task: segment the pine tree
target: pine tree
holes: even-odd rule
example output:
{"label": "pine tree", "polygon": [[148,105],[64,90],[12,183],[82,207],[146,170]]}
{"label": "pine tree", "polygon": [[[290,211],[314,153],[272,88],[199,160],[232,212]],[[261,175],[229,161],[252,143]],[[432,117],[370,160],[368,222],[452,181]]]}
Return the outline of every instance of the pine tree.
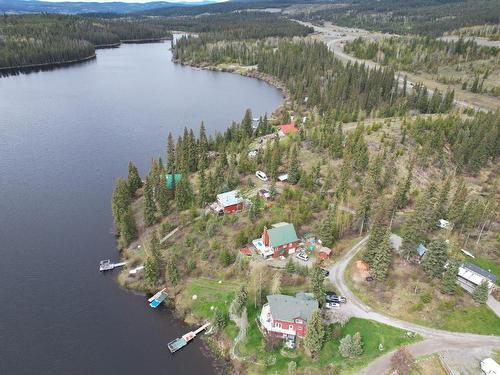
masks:
{"label": "pine tree", "polygon": [[363,255],[363,260],[367,262],[371,267],[374,259],[377,253],[387,234],[387,226],[384,220],[383,213],[377,213],[377,216],[367,241],[365,251]]}
{"label": "pine tree", "polygon": [[127,180],[130,193],[131,197],[133,197],[138,189],[142,187],[142,181],[140,177],[137,169],[135,165],[130,161],[128,167],[128,180]]}
{"label": "pine tree", "polygon": [[179,182],[176,187],[176,191],[175,196],[177,207],[180,211],[190,208],[193,201],[193,194],[191,186],[189,181],[187,177],[183,177]]}
{"label": "pine tree", "polygon": [[371,264],[371,273],[377,281],[383,281],[387,276],[392,260],[392,249],[390,243],[389,236],[389,232],[387,229],[384,235],[383,234],[383,239],[376,252],[373,257]]}
{"label": "pine tree", "polygon": [[425,255],[422,262],[422,267],[423,269],[429,277],[441,277],[443,273],[445,265],[448,259],[447,250],[448,250],[448,246],[444,238],[440,237],[431,242]]}
{"label": "pine tree", "polygon": [[116,185],[112,195],[112,212],[116,228],[119,234],[122,221],[124,215],[128,209],[131,203],[130,192],[127,182],[122,178],[116,178]]}
{"label": "pine tree", "polygon": [[360,235],[364,232],[364,229],[368,227],[368,223],[371,215],[373,200],[375,192],[374,191],[374,185],[373,181],[370,177],[366,177],[364,183],[364,187],[362,195],[360,199],[360,205],[356,213],[357,218],[359,223]]}
{"label": "pine tree", "polygon": [[233,312],[239,316],[241,316],[241,314],[243,310],[246,306],[248,298],[248,294],[245,286],[243,285],[242,285],[237,292],[234,301],[233,299],[232,308]]}
{"label": "pine tree", "polygon": [[203,121],[200,126],[199,138],[198,145],[198,152],[199,156],[198,165],[198,169],[205,170],[208,166],[208,140],[207,140],[205,127]]}
{"label": "pine tree", "polygon": [[331,247],[335,243],[336,237],[335,239],[333,224],[331,220],[330,215],[327,215],[327,216],[322,222],[320,229],[320,237],[323,245],[327,247]]}
{"label": "pine tree", "polygon": [[324,303],[325,299],[324,280],[325,276],[324,273],[318,265],[315,265],[312,272],[311,277],[311,288],[313,292],[315,298],[320,304],[321,305]]}
{"label": "pine tree", "polygon": [[272,279],[271,288],[270,290],[271,294],[280,294],[281,292],[281,273],[279,272],[275,272]]}
{"label": "pine tree", "polygon": [[468,190],[465,184],[464,180],[460,180],[460,181],[456,188],[450,207],[448,216],[450,221],[453,223],[454,229],[462,225],[464,221],[465,217],[465,210],[466,204],[468,197]]}
{"label": "pine tree", "polygon": [[285,272],[291,274],[295,272],[295,264],[292,257],[288,257],[285,266]]}
{"label": "pine tree", "polygon": [[129,206],[123,215],[121,220],[120,227],[120,246],[123,248],[129,245],[137,236],[137,228],[135,220],[132,214],[132,210]]}
{"label": "pine tree", "polygon": [[205,177],[205,173],[203,169],[200,169],[199,174],[199,199],[198,197],[200,207],[204,207],[205,205],[208,201],[208,191],[206,182]]}
{"label": "pine tree", "polygon": [[476,303],[484,304],[487,302],[489,294],[489,286],[487,281],[483,279],[482,283],[475,288],[472,295],[473,298]]}
{"label": "pine tree", "polygon": [[444,219],[448,217],[447,209],[448,205],[448,197],[451,184],[451,179],[447,178],[441,187],[439,194],[437,198],[436,205],[434,209],[433,224],[437,224],[439,219]]}
{"label": "pine tree", "polygon": [[147,257],[144,266],[144,275],[146,280],[150,285],[154,285],[160,277],[161,273],[162,262],[163,260],[160,251],[160,245],[159,241],[155,232],[154,231],[151,239],[150,243],[146,251]]}
{"label": "pine tree", "polygon": [[448,265],[443,275],[441,286],[442,293],[451,295],[455,293],[457,286],[457,278],[459,266],[458,261],[452,259],[448,260]]}
{"label": "pine tree", "polygon": [[251,137],[253,133],[252,122],[252,113],[250,109],[246,109],[244,117],[241,123],[241,127],[244,135],[247,137]]}
{"label": "pine tree", "polygon": [[176,163],[176,159],[175,146],[172,135],[173,134],[169,133],[167,141],[167,173],[172,176],[172,191],[175,191],[175,175],[176,171],[175,167]]}
{"label": "pine tree", "polygon": [[150,226],[154,224],[156,220],[156,208],[154,200],[153,191],[153,187],[150,181],[149,177],[146,177],[144,188],[144,208],[143,206],[144,220],[146,226]]}
{"label": "pine tree", "polygon": [[289,154],[288,173],[288,180],[291,184],[295,184],[299,181],[300,177],[300,174],[298,158],[298,151],[297,146],[294,145],[291,149]]}
{"label": "pine tree", "polygon": [[176,286],[179,280],[179,273],[175,260],[174,256],[169,256],[166,262],[166,275],[171,285]]}
{"label": "pine tree", "polygon": [[160,182],[157,187],[158,189],[157,200],[159,211],[162,216],[166,216],[168,214],[169,208],[169,195],[166,184],[166,176],[164,172],[163,170],[159,178]]}
{"label": "pine tree", "polygon": [[395,194],[394,203],[394,210],[405,208],[408,204],[409,198],[408,196],[411,188],[411,183],[413,175],[413,163],[411,163],[408,169],[407,177],[402,184],[398,184],[398,188]]}
{"label": "pine tree", "polygon": [[343,358],[350,358],[352,359],[358,357],[362,354],[363,350],[362,345],[362,339],[360,333],[356,332],[354,336],[348,335],[341,339],[339,347],[339,352]]}
{"label": "pine tree", "polygon": [[320,310],[315,310],[312,315],[308,323],[306,334],[303,342],[305,347],[310,353],[313,358],[316,354],[320,352],[323,346],[325,337],[325,328],[322,320]]}

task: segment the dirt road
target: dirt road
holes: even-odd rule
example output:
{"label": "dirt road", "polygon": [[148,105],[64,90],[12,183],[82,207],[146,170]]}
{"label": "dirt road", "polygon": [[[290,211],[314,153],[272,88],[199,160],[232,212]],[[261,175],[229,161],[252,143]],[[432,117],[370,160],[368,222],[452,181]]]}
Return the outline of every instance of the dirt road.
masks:
{"label": "dirt road", "polygon": [[[350,290],[345,281],[344,273],[349,263],[354,257],[363,247],[369,237],[365,237],[355,245],[338,260],[330,269],[329,279],[339,292],[347,298],[348,302],[343,306],[343,310],[349,315],[365,319],[370,319],[382,323],[420,334],[424,339],[424,341],[411,345],[408,349],[416,356],[430,354],[438,351],[447,350],[468,350],[472,348],[479,348],[489,350],[496,348],[500,348],[500,337],[465,333],[451,332],[427,327],[408,322],[391,317],[380,312],[375,311],[358,299]],[[359,373],[363,374],[383,374],[389,369],[391,353],[388,353],[373,362],[366,368]]]}

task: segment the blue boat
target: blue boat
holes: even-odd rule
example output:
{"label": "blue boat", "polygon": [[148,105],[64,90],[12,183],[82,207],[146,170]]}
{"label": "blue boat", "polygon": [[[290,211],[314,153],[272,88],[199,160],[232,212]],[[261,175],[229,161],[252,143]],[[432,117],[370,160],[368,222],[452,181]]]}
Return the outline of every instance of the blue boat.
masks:
{"label": "blue boat", "polygon": [[165,292],[166,288],[163,289],[150,298],[148,300],[150,307],[155,308],[157,308],[168,296],[169,295]]}

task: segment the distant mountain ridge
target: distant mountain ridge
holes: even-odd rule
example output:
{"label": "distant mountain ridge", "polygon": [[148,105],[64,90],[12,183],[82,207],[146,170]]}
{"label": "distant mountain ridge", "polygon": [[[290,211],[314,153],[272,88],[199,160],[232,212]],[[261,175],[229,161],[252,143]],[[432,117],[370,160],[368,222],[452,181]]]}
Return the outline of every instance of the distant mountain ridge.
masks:
{"label": "distant mountain ridge", "polygon": [[174,3],[166,1],[156,1],[144,3],[108,2],[104,3],[96,2],[54,2],[31,0],[0,0],[0,12],[10,14],[37,13],[45,12],[48,13],[74,14],[91,13],[119,13],[121,14],[148,11],[159,8],[163,9],[173,7],[191,7],[195,6],[213,4],[214,1],[202,1],[191,3],[184,2]]}

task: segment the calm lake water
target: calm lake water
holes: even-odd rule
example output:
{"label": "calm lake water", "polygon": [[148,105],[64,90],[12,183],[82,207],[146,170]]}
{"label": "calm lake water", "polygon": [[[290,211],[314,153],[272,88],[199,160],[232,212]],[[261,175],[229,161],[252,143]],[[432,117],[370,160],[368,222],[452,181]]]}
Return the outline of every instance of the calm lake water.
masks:
{"label": "calm lake water", "polygon": [[153,157],[164,156],[168,130],[179,136],[185,126],[197,129],[203,119],[208,131],[224,130],[232,121],[241,119],[246,108],[251,108],[255,116],[272,112],[283,100],[279,91],[263,82],[230,74],[204,71],[172,64],[169,43],[156,44],[125,45],[117,49],[100,50],[96,61],[50,71],[0,79],[0,374],[210,374],[216,371],[199,339],[174,356],[169,353],[166,344],[186,331],[186,327],[172,318],[168,310],[153,311],[148,305],[145,297],[119,288],[115,281],[116,273],[102,274],[98,272],[99,259],[118,258],[114,237],[109,233],[112,226],[110,199],[116,175],[126,176],[128,160],[134,160],[143,175]]}

